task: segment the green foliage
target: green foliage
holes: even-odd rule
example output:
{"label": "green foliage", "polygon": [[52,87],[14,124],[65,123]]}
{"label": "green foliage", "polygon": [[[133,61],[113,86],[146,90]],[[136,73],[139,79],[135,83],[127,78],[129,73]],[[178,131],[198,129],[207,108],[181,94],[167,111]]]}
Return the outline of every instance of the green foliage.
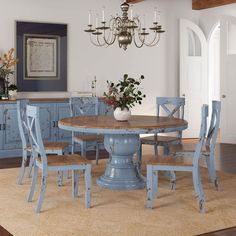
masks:
{"label": "green foliage", "polygon": [[117,84],[115,84],[112,82],[107,81],[108,87],[108,93],[104,92],[104,102],[111,106],[115,107],[113,108],[120,107],[123,111],[124,107],[128,109],[134,107],[136,103],[140,104],[142,103],[142,99],[146,97],[146,95],[142,93],[139,87],[144,77],[142,74],[139,79],[135,80],[136,79],[131,78],[126,74],[124,74],[123,79],[119,80]]}

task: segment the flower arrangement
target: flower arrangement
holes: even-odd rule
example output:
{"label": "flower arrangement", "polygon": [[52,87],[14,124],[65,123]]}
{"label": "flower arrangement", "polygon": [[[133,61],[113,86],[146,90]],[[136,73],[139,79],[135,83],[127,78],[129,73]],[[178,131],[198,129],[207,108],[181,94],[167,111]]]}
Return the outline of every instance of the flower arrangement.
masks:
{"label": "flower arrangement", "polygon": [[5,52],[2,58],[0,55],[0,77],[4,78],[8,78],[10,74],[13,74],[14,72],[14,67],[15,65],[18,61],[18,59],[14,57],[14,48],[11,48],[6,54]]}
{"label": "flower arrangement", "polygon": [[128,110],[133,107],[136,103],[140,104],[142,103],[142,99],[146,97],[146,95],[141,92],[139,88],[139,86],[144,78],[142,74],[138,80],[129,77],[127,74],[124,74],[123,79],[119,80],[117,84],[115,84],[112,82],[107,81],[108,87],[108,93],[104,92],[104,102],[114,108],[114,109],[120,106],[121,110],[128,109]]}
{"label": "flower arrangement", "polygon": [[15,58],[14,53],[15,52],[14,48],[10,48],[6,54],[5,52],[3,56],[0,55],[0,78],[1,82],[3,85],[2,92],[1,90],[2,95],[1,98],[3,99],[7,99],[9,98],[8,93],[9,90],[17,90],[17,88],[15,84],[13,82],[9,87],[9,76],[13,74],[14,72],[14,67],[18,60],[19,59]]}

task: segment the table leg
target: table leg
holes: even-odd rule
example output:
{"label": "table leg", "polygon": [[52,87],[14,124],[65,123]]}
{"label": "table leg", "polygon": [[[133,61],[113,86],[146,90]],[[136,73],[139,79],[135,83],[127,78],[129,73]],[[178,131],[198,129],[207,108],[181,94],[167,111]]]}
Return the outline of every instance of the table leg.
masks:
{"label": "table leg", "polygon": [[111,189],[135,189],[144,188],[146,184],[144,180],[137,170],[137,166],[133,162],[133,155],[138,149],[140,144],[139,135],[135,134],[105,134],[104,141],[104,146],[111,156],[109,163],[107,163],[106,169],[104,175],[97,179],[97,183],[99,186]]}

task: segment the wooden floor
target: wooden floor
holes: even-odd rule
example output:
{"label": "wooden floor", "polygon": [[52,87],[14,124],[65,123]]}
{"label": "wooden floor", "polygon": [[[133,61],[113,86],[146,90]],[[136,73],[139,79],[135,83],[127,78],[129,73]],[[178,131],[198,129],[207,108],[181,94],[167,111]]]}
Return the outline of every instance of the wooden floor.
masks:
{"label": "wooden floor", "polygon": [[[216,146],[215,161],[215,166],[217,170],[230,173],[236,174],[236,145],[232,144],[222,144],[218,143]],[[20,167],[21,163],[21,158],[19,157],[15,157],[17,158],[1,158],[0,161],[0,169],[7,168],[11,168]],[[236,236],[236,227],[232,227],[234,228],[223,229],[215,232],[211,232],[200,235],[203,236]],[[10,235],[4,228],[0,227],[0,236]],[[108,158],[108,155],[105,151],[100,153],[100,158]],[[88,158],[93,160],[95,156],[94,152],[88,152]],[[195,140],[186,140],[185,143],[192,144],[194,148],[194,146]]]}

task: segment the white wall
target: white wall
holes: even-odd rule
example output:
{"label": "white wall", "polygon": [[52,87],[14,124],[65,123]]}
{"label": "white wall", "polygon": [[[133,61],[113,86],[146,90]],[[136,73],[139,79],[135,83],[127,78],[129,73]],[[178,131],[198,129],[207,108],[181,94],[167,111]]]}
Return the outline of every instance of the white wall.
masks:
{"label": "white wall", "polygon": [[[68,23],[68,91],[88,90],[90,87],[90,81],[96,75],[98,80],[97,85],[97,94],[101,96],[106,89],[106,80],[118,81],[125,72],[136,78],[142,74],[146,77],[143,83],[143,91],[147,96],[141,107],[137,105],[134,109],[133,113],[151,114],[155,114],[155,96],[174,96],[178,95],[179,74],[178,51],[179,44],[178,25],[178,20],[181,16],[197,22],[199,13],[191,10],[191,0],[151,0],[136,4],[133,7],[134,14],[142,16],[144,12],[146,16],[146,26],[150,25],[153,19],[153,10],[156,5],[162,12],[161,22],[166,31],[163,35],[158,46],[151,48],[146,48],[138,49],[130,45],[126,52],[118,48],[118,45],[114,45],[108,48],[101,48],[93,46],[89,41],[88,35],[83,31],[88,23],[88,10],[101,13],[103,6],[106,6],[106,15],[120,13],[120,0],[92,0],[88,1],[82,0],[19,0],[0,0],[1,11],[0,20],[0,51],[5,51],[15,45],[15,20],[63,23]],[[21,97],[61,97],[67,95],[66,93],[22,93]]]}

